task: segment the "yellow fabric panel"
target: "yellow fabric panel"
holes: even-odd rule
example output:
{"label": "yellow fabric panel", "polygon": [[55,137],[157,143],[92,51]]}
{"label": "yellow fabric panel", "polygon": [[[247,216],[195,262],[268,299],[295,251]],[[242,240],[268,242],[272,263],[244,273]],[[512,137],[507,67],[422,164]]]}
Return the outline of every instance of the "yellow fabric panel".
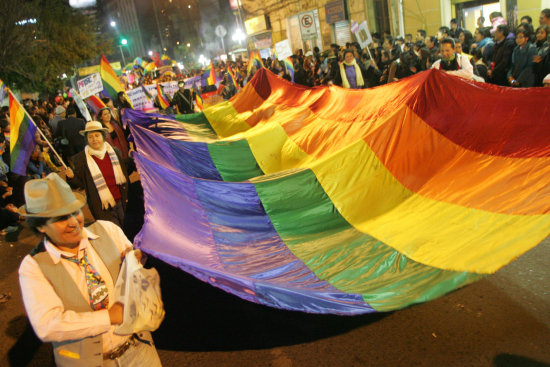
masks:
{"label": "yellow fabric panel", "polygon": [[245,120],[242,115],[239,115],[230,102],[227,101],[205,109],[203,112],[214,130],[221,139],[250,129],[250,125]]}
{"label": "yellow fabric panel", "polygon": [[[361,140],[326,159],[315,162],[311,167],[323,188],[343,217],[357,229],[376,238],[418,262],[445,270],[464,271],[479,273],[492,273],[533,247],[545,237],[550,225],[550,215],[512,215],[493,213],[429,199],[413,193],[400,184],[383,165],[364,141]],[[356,170],[357,165],[364,169]]]}

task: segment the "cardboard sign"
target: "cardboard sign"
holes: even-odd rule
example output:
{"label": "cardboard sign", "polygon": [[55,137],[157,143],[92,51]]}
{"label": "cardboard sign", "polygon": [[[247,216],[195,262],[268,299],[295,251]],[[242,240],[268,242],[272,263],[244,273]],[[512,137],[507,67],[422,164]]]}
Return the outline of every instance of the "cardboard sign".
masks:
{"label": "cardboard sign", "polygon": [[275,44],[275,49],[277,53],[279,61],[280,60],[282,60],[292,55],[292,53],[289,40],[286,39]]}
{"label": "cardboard sign", "polygon": [[83,79],[77,81],[77,85],[78,87],[79,93],[83,99],[90,97],[92,95],[99,93],[103,91],[103,86],[100,75],[99,73],[94,73],[89,76]]}
{"label": "cardboard sign", "polygon": [[356,32],[354,32],[359,44],[360,44],[361,48],[366,48],[371,42],[372,44],[372,37],[368,28],[367,22],[363,21],[359,26]]}

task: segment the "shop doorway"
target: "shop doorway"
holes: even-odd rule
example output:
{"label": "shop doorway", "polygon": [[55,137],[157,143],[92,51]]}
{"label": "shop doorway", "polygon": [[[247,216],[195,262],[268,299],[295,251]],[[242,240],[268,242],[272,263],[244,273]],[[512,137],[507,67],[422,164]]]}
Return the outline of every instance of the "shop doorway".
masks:
{"label": "shop doorway", "polygon": [[473,33],[477,27],[477,19],[482,16],[485,20],[482,26],[491,26],[489,15],[493,12],[501,12],[500,3],[493,0],[478,0],[455,4],[455,8],[459,25],[463,28]]}

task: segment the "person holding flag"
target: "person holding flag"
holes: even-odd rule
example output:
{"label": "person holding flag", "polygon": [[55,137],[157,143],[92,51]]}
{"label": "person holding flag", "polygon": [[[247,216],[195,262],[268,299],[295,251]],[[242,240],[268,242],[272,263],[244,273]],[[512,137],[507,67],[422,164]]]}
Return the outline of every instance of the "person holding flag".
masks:
{"label": "person holding flag", "polygon": [[185,88],[185,81],[179,81],[178,84],[179,89],[174,95],[170,104],[172,106],[176,106],[178,113],[182,114],[186,114],[193,113],[193,107],[191,95],[190,90]]}

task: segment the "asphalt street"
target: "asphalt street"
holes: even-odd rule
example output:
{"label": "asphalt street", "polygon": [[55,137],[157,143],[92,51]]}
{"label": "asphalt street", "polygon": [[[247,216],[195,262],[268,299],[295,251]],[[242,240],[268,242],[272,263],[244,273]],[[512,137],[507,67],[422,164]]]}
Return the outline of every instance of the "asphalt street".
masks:
{"label": "asphalt street", "polygon": [[[433,301],[394,312],[350,317],[308,314],[274,309],[247,302],[204,283],[181,271],[152,258],[148,261],[161,275],[166,318],[160,328],[153,334],[164,366],[268,366],[279,367],[302,366],[439,366],[550,367],[550,237],[541,244],[498,272],[478,282]],[[16,242],[8,242],[4,237],[0,241],[0,293],[9,294],[9,299],[0,300],[0,336],[1,366],[53,366],[51,345],[40,343],[29,326],[22,303],[18,283],[17,270],[21,260],[39,240],[25,227]]]}

